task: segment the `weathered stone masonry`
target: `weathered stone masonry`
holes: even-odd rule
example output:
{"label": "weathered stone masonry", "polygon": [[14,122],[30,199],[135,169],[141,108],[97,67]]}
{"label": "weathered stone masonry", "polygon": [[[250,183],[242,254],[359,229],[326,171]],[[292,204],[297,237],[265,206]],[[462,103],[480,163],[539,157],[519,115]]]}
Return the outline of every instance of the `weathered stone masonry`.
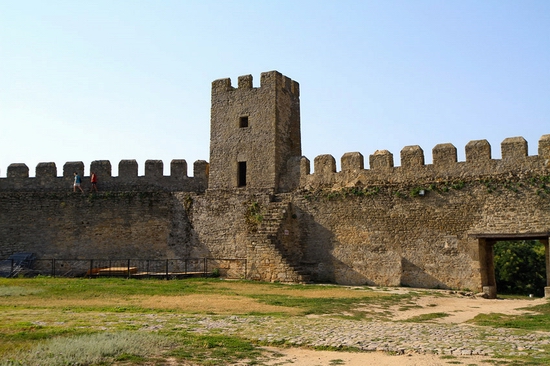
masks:
{"label": "weathered stone masonry", "polygon": [[[212,82],[210,161],[195,161],[193,177],[188,177],[186,160],[172,160],[170,176],[163,176],[162,161],[146,161],[145,176],[137,176],[137,163],[129,159],[119,163],[119,177],[112,177],[110,161],[95,161],[89,168],[100,177],[98,194],[72,193],[72,177],[74,170],[84,175],[84,165],[78,161],[65,164],[62,177],[58,177],[55,163],[41,163],[36,168],[36,177],[30,179],[26,164],[11,164],[6,178],[0,179],[0,259],[16,252],[33,252],[42,258],[247,258],[246,277],[257,280],[289,282],[328,281],[345,284],[481,289],[492,296],[496,294],[491,245],[502,239],[540,239],[546,246],[547,259],[550,228],[550,135],[543,135],[538,143],[538,156],[527,156],[527,141],[520,137],[505,139],[501,145],[501,159],[491,159],[491,145],[485,140],[472,141],[465,146],[466,162],[457,162],[457,149],[451,144],[439,144],[432,149],[433,164],[425,164],[424,151],[418,146],[405,146],[400,153],[401,166],[395,168],[392,154],[384,150],[370,154],[366,170],[363,155],[357,152],[343,154],[339,173],[331,154],[314,158],[312,174],[310,161],[301,155],[299,84],[275,71],[261,74],[260,87],[253,87],[252,75],[240,76],[236,88],[228,78]],[[84,186],[90,181],[85,175]]]}

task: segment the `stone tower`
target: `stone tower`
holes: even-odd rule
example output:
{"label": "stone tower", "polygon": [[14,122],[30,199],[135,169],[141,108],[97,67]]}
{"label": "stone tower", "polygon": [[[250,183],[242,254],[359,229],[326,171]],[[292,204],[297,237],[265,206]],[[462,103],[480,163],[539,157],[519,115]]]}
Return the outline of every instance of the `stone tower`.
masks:
{"label": "stone tower", "polygon": [[275,193],[291,191],[299,185],[299,163],[301,155],[299,84],[276,71],[261,73],[260,88],[254,88],[251,75],[239,76],[237,88],[232,87],[230,78],[215,80],[212,85],[209,189],[232,189],[236,188],[257,189],[266,189]]}

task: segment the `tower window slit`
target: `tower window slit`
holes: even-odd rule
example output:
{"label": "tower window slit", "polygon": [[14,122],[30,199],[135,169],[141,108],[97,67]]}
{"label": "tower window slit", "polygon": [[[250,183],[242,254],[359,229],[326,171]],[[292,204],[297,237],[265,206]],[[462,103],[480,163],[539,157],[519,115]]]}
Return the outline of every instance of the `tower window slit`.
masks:
{"label": "tower window slit", "polygon": [[246,162],[239,162],[238,165],[238,187],[242,187],[246,186],[246,171],[247,169]]}

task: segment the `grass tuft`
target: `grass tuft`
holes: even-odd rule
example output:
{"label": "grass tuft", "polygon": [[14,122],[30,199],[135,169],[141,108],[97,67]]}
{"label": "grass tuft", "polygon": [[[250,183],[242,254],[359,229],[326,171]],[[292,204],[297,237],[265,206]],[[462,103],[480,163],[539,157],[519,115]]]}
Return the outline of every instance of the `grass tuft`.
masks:
{"label": "grass tuft", "polygon": [[0,297],[21,296],[31,295],[36,294],[42,291],[43,290],[38,289],[34,289],[17,286],[3,286],[1,287],[0,288]]}
{"label": "grass tuft", "polygon": [[497,313],[483,314],[477,315],[471,322],[475,324],[485,326],[508,328],[514,328],[532,331],[548,331],[550,328],[550,302],[548,302],[537,306],[529,307],[530,311],[538,312],[538,314],[512,315],[506,315]]}
{"label": "grass tuft", "polygon": [[408,319],[403,321],[410,322],[422,322],[442,318],[449,316],[449,314],[440,312],[435,312],[437,313],[431,313],[419,315]]}
{"label": "grass tuft", "polygon": [[108,364],[115,360],[128,359],[142,359],[146,357],[161,353],[163,349],[174,344],[174,340],[151,333],[122,332],[120,333],[104,333],[65,337],[57,337],[39,344],[26,351],[22,351],[6,360],[0,361],[1,366],[15,365],[28,366],[38,365],[45,366],[77,365]]}
{"label": "grass tuft", "polygon": [[239,361],[246,360],[252,361],[255,360],[262,355],[262,351],[250,342],[239,338],[221,335],[197,335],[185,333],[178,336],[178,348],[170,352],[169,355],[176,358],[194,362],[195,364],[208,365],[235,364]]}

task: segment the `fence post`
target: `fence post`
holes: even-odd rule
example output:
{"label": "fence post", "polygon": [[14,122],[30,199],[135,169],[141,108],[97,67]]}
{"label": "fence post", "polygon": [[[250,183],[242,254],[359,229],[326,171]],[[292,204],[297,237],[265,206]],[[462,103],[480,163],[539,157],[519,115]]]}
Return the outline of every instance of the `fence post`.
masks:
{"label": "fence post", "polygon": [[128,274],[127,278],[130,278],[130,259],[128,259],[127,262],[127,276]]}
{"label": "fence post", "polygon": [[90,262],[90,273],[88,277],[91,278],[93,275],[93,259],[91,259]]}
{"label": "fence post", "polygon": [[166,280],[170,279],[169,278],[169,270],[168,265],[169,267],[168,259],[166,259],[166,269],[165,267],[166,275]]}

